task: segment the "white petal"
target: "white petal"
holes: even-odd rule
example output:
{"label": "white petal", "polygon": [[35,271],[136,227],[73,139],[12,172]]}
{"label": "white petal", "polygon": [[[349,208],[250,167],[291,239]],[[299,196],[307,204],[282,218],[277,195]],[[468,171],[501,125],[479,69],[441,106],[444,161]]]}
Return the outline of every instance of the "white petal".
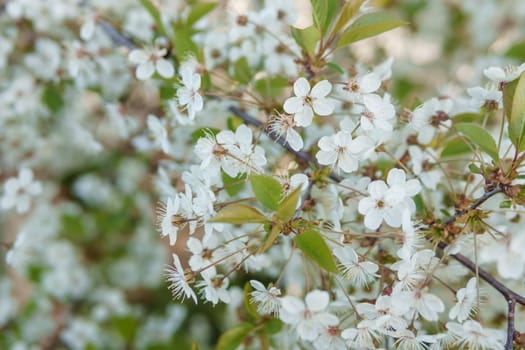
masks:
{"label": "white petal", "polygon": [[307,106],[294,115],[294,120],[298,126],[304,127],[308,126],[312,123],[313,117],[313,112],[311,108]]}
{"label": "white petal", "polygon": [[302,97],[306,97],[310,91],[310,85],[306,78],[302,77],[295,81],[293,88],[295,96]]}
{"label": "white petal", "polygon": [[381,224],[383,219],[383,215],[382,214],[379,210],[373,209],[369,211],[365,217],[364,222],[365,226],[369,229],[374,230],[378,229]]}
{"label": "white petal", "polygon": [[387,182],[389,186],[398,185],[402,185],[404,184],[406,180],[406,175],[405,173],[402,169],[394,168],[389,171],[387,178]]}
{"label": "white petal", "polygon": [[160,75],[165,78],[169,78],[173,77],[174,73],[174,68],[172,64],[168,61],[164,59],[159,59],[156,63],[156,69],[159,74]]}
{"label": "white petal", "polygon": [[360,92],[367,94],[370,93],[374,92],[380,87],[381,83],[381,81],[378,75],[374,73],[370,73],[363,76],[360,81]]}
{"label": "white petal", "polygon": [[327,80],[324,80],[319,82],[312,88],[311,95],[314,98],[323,98],[328,95],[331,91],[332,87],[331,83]]}
{"label": "white petal", "polygon": [[329,302],[329,295],[326,291],[315,290],[308,293],[305,298],[306,305],[309,310],[313,312],[316,312],[324,310],[328,306]]}
{"label": "white petal", "polygon": [[290,146],[294,151],[298,151],[302,149],[304,144],[302,139],[299,133],[293,129],[288,129],[286,135],[286,140]]}
{"label": "white petal", "polygon": [[312,106],[315,112],[316,113],[321,116],[327,116],[332,114],[335,108],[335,106],[332,100],[328,98],[323,98],[319,99],[315,99]]}
{"label": "white petal", "polygon": [[155,71],[155,67],[153,63],[154,62],[148,61],[146,62],[141,64],[137,67],[136,71],[136,75],[137,79],[141,80],[145,80],[151,77]]}
{"label": "white petal", "polygon": [[132,63],[137,64],[141,64],[146,62],[149,60],[149,56],[147,52],[143,50],[137,49],[133,50],[132,50],[128,56],[128,58]]}
{"label": "white petal", "polygon": [[289,97],[285,102],[283,106],[283,108],[285,112],[290,114],[294,114],[302,110],[304,106],[304,99],[300,97]]}

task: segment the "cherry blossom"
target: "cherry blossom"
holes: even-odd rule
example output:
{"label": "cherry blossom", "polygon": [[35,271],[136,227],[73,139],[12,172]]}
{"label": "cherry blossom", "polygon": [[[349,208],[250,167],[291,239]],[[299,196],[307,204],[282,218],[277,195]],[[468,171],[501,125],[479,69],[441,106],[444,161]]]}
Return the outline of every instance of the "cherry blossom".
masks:
{"label": "cherry blossom", "polygon": [[3,193],[0,199],[0,207],[5,210],[13,208],[20,214],[26,213],[30,209],[32,197],[38,196],[42,191],[42,186],[40,182],[34,180],[32,170],[28,168],[23,168],[19,170],[18,177],[9,178],[3,185]]}

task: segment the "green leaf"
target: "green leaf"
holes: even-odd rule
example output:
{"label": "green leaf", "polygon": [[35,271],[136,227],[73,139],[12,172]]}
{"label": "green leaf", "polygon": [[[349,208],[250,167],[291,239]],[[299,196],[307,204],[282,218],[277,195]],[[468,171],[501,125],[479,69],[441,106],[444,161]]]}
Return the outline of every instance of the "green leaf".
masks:
{"label": "green leaf", "polygon": [[281,184],[276,179],[271,176],[263,175],[250,175],[250,180],[254,194],[257,199],[262,205],[271,210],[277,210],[280,201],[283,195],[283,190]]}
{"label": "green leaf", "polygon": [[136,318],[128,316],[126,317],[118,317],[111,319],[111,327],[119,332],[123,339],[127,341],[132,341],[135,336],[136,331],[138,326],[138,322]]}
{"label": "green leaf", "polygon": [[267,221],[266,217],[260,212],[256,209],[248,205],[241,203],[235,203],[226,206],[219,211],[209,222],[218,222],[234,224],[259,223],[263,223]]}
{"label": "green leaf", "polygon": [[507,209],[511,208],[512,204],[512,201],[507,199],[508,200],[505,200],[501,202],[500,201],[499,208],[505,209]]}
{"label": "green leaf", "polygon": [[199,350],[199,348],[198,344],[194,341],[193,340],[191,350]]}
{"label": "green leaf", "polygon": [[447,141],[441,153],[441,157],[451,157],[459,155],[468,153],[472,151],[471,147],[467,144],[463,138],[459,137],[455,137]]}
{"label": "green leaf", "polygon": [[297,246],[307,257],[311,259],[321,267],[330,272],[337,273],[338,271],[332,255],[325,241],[322,237],[319,232],[313,229],[309,229],[296,236],[294,240]]}
{"label": "green leaf", "polygon": [[524,62],[525,60],[525,41],[521,41],[514,44],[505,52],[505,56],[512,58],[520,62]]}
{"label": "green leaf", "polygon": [[296,187],[290,194],[283,199],[279,205],[276,213],[276,217],[282,222],[286,222],[290,220],[293,216],[296,210],[297,204],[301,195],[301,186]]}
{"label": "green leaf", "polygon": [[256,320],[260,318],[260,315],[258,314],[256,305],[250,301],[251,297],[251,293],[253,290],[249,282],[246,282],[244,287],[243,298],[243,302],[249,316]]}
{"label": "green leaf", "polygon": [[159,93],[161,100],[172,100],[176,94],[176,89],[174,85],[172,84],[168,84],[170,85],[164,85],[160,86]]}
{"label": "green leaf", "polygon": [[251,80],[253,76],[253,74],[251,68],[248,63],[246,57],[242,57],[234,63],[233,70],[233,78],[237,81],[242,84],[248,84]]}
{"label": "green leaf", "polygon": [[173,45],[176,58],[180,61],[184,61],[188,55],[193,55],[198,58],[199,56],[199,48],[192,39],[193,32],[191,28],[175,26],[173,29],[174,36],[173,39]]}
{"label": "green leaf", "polygon": [[288,80],[283,77],[279,76],[277,77],[270,77],[272,78],[267,77],[256,80],[253,84],[254,89],[262,96],[268,99],[277,97],[281,95],[283,90],[289,86]]}
{"label": "green leaf", "polygon": [[400,26],[408,24],[407,22],[400,20],[386,12],[380,11],[376,12],[372,12],[364,14],[355,20],[345,31],[339,40],[337,46],[338,48],[343,47],[351,43],[377,35]]}
{"label": "green leaf", "polygon": [[273,334],[277,333],[281,331],[283,325],[282,321],[277,318],[270,318],[264,325],[264,329],[265,333],[269,334]]}
{"label": "green leaf", "polygon": [[344,74],[345,72],[343,68],[337,64],[332,62],[329,62],[325,65],[334,71],[341,74]]}
{"label": "green leaf", "polygon": [[238,175],[238,176],[234,178],[229,176],[229,175],[222,171],[221,175],[224,187],[224,188],[229,195],[233,197],[234,196],[240,192],[244,187],[245,183],[245,181],[244,181],[247,177],[246,173]]}
{"label": "green leaf", "polygon": [[281,232],[281,230],[282,226],[279,224],[275,224],[265,238],[263,245],[258,249],[258,254],[261,254],[267,251],[273,244]]}
{"label": "green leaf", "polygon": [[504,106],[508,121],[508,133],[514,145],[520,153],[525,147],[525,73],[522,73],[519,79],[516,81],[509,83],[504,90]]}
{"label": "green leaf", "polygon": [[192,6],[191,10],[186,20],[186,25],[190,27],[207,14],[213,10],[217,6],[217,2],[204,2],[202,3],[198,3]]}
{"label": "green leaf", "polygon": [[471,142],[479,147],[482,151],[486,152],[490,157],[496,161],[499,159],[498,151],[496,143],[490,134],[483,128],[475,124],[471,123],[460,123],[455,125],[456,130],[460,132],[466,136]]}
{"label": "green leaf", "polygon": [[216,346],[216,350],[236,350],[241,344],[248,334],[253,330],[254,326],[249,323],[244,323],[230,329],[221,335]]}
{"label": "green leaf", "polygon": [[312,16],[315,27],[321,31],[323,33],[324,33],[322,29],[324,25],[327,14],[328,7],[327,4],[327,0],[311,0],[311,2]]}
{"label": "green leaf", "polygon": [[58,85],[49,84],[44,87],[41,97],[42,102],[48,107],[51,112],[58,112],[64,105],[64,101],[61,90]]}
{"label": "green leaf", "polygon": [[341,10],[333,31],[335,34],[342,30],[346,28],[349,23],[358,12],[364,1],[365,0],[347,0]]}
{"label": "green leaf", "polygon": [[322,23],[321,31],[323,35],[327,33],[331,23],[332,23],[339,8],[339,0],[325,0],[326,6],[326,12],[323,24]]}
{"label": "green leaf", "polygon": [[212,135],[214,136],[218,134],[221,130],[216,128],[202,127],[204,128],[199,128],[192,132],[191,137],[193,143],[195,143],[201,138],[209,136],[207,135]]}
{"label": "green leaf", "polygon": [[291,28],[292,35],[298,45],[307,53],[311,55],[314,51],[320,38],[320,31],[314,26],[307,27],[309,28],[300,29],[293,27]]}
{"label": "green leaf", "polygon": [[151,0],[140,0],[140,1],[143,6],[149,13],[152,17],[161,36],[168,38],[167,32],[164,26],[161,15],[159,10],[156,6]]}

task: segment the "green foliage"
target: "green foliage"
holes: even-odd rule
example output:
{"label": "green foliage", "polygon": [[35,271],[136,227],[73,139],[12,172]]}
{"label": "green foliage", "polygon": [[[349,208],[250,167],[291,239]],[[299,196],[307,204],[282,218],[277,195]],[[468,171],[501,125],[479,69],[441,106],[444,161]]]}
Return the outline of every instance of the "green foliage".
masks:
{"label": "green foliage", "polygon": [[371,37],[382,33],[400,26],[408,24],[407,22],[400,20],[386,12],[379,11],[364,14],[355,20],[344,32],[341,36],[337,45],[339,47],[343,47],[357,41]]}
{"label": "green foliage", "polygon": [[191,10],[186,20],[186,25],[189,27],[193,26],[196,22],[215,9],[218,4],[217,2],[198,2],[192,6]]}
{"label": "green foliage", "polygon": [[360,8],[364,2],[364,0],[347,0],[344,4],[337,19],[337,21],[334,27],[334,32],[337,33],[344,30],[358,12]]}
{"label": "green foliage", "polygon": [[281,222],[285,222],[290,220],[293,216],[296,210],[297,204],[300,198],[301,192],[301,185],[295,189],[287,196],[282,200],[277,209],[276,216]]}
{"label": "green foliage", "polygon": [[149,13],[152,17],[154,21],[158,31],[159,31],[160,35],[167,38],[168,37],[167,32],[164,26],[161,15],[158,8],[156,6],[151,0],[140,0],[140,1],[142,5]]}
{"label": "green foliage", "polygon": [[219,211],[209,222],[215,222],[235,224],[258,223],[263,223],[267,221],[266,217],[256,209],[248,205],[241,203],[235,203],[226,206]]}
{"label": "green foliage", "polygon": [[250,180],[254,194],[258,201],[265,207],[269,209],[274,211],[278,209],[281,199],[283,195],[283,190],[281,184],[275,179],[271,176],[263,175],[250,175]]}
{"label": "green foliage", "polygon": [[244,188],[245,182],[244,180],[247,178],[247,174],[241,174],[234,178],[229,176],[229,175],[224,172],[221,172],[221,175],[224,187],[226,191],[230,196],[234,196],[237,194]]}
{"label": "green foliage", "polygon": [[313,21],[315,26],[323,35],[326,34],[331,23],[338,8],[338,0],[311,0]]}
{"label": "green foliage", "polygon": [[314,26],[307,27],[309,28],[300,29],[292,27],[291,32],[294,39],[298,45],[300,47],[308,54],[312,56],[319,40],[321,35],[319,29]]}
{"label": "green foliage", "polygon": [[258,253],[263,253],[269,249],[273,244],[281,232],[282,227],[280,224],[276,224],[272,226],[271,230],[266,236],[264,240],[263,245],[259,248]]}
{"label": "green foliage", "polygon": [[235,327],[230,329],[221,335],[217,344],[216,350],[236,350],[241,344],[248,334],[253,330],[254,326],[249,323],[243,323]]}
{"label": "green foliage", "polygon": [[253,87],[260,95],[266,99],[269,99],[277,97],[281,95],[284,89],[289,87],[289,83],[287,79],[281,76],[275,77],[267,77],[258,79],[253,83]]}
{"label": "green foliage", "polygon": [[44,88],[41,97],[42,102],[48,107],[51,112],[58,112],[64,105],[64,100],[62,96],[62,92],[59,85],[52,84],[47,84]]}
{"label": "green foliage", "polygon": [[173,31],[174,35],[173,40],[174,51],[175,55],[179,61],[184,61],[188,55],[192,55],[198,58],[200,52],[198,47],[192,39],[192,36],[194,33],[193,29],[182,24],[178,24],[174,26]]}
{"label": "green foliage", "polygon": [[486,130],[479,126],[475,124],[471,123],[460,123],[455,125],[456,130],[460,132],[483,151],[487,153],[493,160],[497,161],[499,158],[498,151],[496,143],[490,134]]}
{"label": "green foliage", "polygon": [[471,151],[471,147],[465,142],[464,138],[460,137],[455,137],[445,141],[445,146],[441,153],[441,157],[445,158],[446,157],[451,157],[467,153]]}
{"label": "green foliage", "polygon": [[257,311],[257,307],[250,301],[251,295],[251,293],[253,290],[249,282],[246,282],[244,287],[243,296],[243,302],[246,310],[248,314],[252,319],[256,320],[260,318],[260,316]]}
{"label": "green foliage", "polygon": [[337,273],[338,271],[332,255],[325,241],[319,232],[313,229],[309,229],[296,236],[294,241],[298,248],[309,258],[324,269],[330,272]]}
{"label": "green foliage", "polygon": [[233,66],[233,77],[234,79],[242,84],[248,84],[251,80],[253,76],[253,73],[250,66],[249,65],[247,60],[246,57],[242,57],[235,62]]}
{"label": "green foliage", "polygon": [[520,77],[520,78],[508,84],[504,90],[504,106],[506,115],[508,122],[508,133],[511,140],[518,151],[523,151],[525,147],[525,72]]}

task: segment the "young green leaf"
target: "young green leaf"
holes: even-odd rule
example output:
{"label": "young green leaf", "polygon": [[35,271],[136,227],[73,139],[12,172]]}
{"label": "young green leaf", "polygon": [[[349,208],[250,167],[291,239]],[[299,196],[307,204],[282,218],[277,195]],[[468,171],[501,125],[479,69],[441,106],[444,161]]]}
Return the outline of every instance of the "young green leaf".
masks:
{"label": "young green leaf", "polygon": [[301,185],[295,189],[287,196],[282,200],[277,209],[276,215],[277,219],[283,222],[289,221],[293,216],[296,210],[297,204],[299,200],[301,193]]}
{"label": "young green leaf", "polygon": [[248,63],[246,57],[242,57],[235,62],[233,68],[233,78],[237,81],[242,84],[248,84],[251,80],[253,76],[253,74],[251,68]]}
{"label": "young green leaf", "polygon": [[291,31],[294,39],[299,46],[307,53],[311,55],[314,51],[320,38],[320,31],[314,26],[307,27],[309,28],[300,29],[292,27]]}
{"label": "young green leaf", "polygon": [[218,3],[216,2],[199,2],[192,6],[191,10],[188,16],[186,21],[186,25],[190,27],[207,14],[212,11],[216,7]]}
{"label": "young green leaf", "polygon": [[349,23],[358,12],[365,0],[347,0],[344,4],[341,10],[333,31],[334,33],[338,33],[339,31],[344,30]]}
{"label": "young green leaf", "polygon": [[222,181],[223,181],[224,188],[226,191],[230,196],[234,196],[240,192],[243,188],[245,184],[246,174],[242,174],[234,178],[229,176],[229,175],[224,172],[221,172]]}
{"label": "young green leaf", "polygon": [[282,226],[279,224],[275,224],[272,228],[268,235],[267,235],[263,244],[259,249],[258,252],[259,254],[263,253],[269,249],[277,238],[281,232],[281,230]]}
{"label": "young green leaf", "polygon": [[307,257],[311,259],[321,267],[330,272],[337,273],[338,271],[332,255],[325,241],[322,237],[319,232],[313,229],[310,229],[303,232],[294,238],[294,240],[297,246]]}
{"label": "young green leaf", "polygon": [[316,28],[322,33],[324,33],[322,29],[324,25],[327,15],[328,6],[327,5],[328,0],[311,0],[311,5],[313,22]]}
{"label": "young green leaf", "polygon": [[256,209],[248,205],[241,203],[235,203],[226,206],[219,211],[209,222],[217,222],[235,224],[258,223],[263,223],[267,221],[266,217]]}
{"label": "young green leaf", "polygon": [[499,159],[498,151],[496,143],[490,134],[486,130],[479,126],[475,124],[471,123],[460,123],[455,125],[456,130],[460,132],[483,151],[487,153],[490,157],[496,161]]}
{"label": "young green leaf", "polygon": [[177,26],[172,29],[174,34],[173,41],[174,50],[176,58],[181,62],[185,60],[189,54],[196,55],[194,56],[199,57],[199,48],[195,43],[192,38],[193,33],[191,28]]}
{"label": "young green leaf", "polygon": [[249,316],[255,320],[260,319],[260,315],[258,314],[256,305],[250,301],[251,297],[251,293],[253,290],[249,282],[246,282],[244,287],[243,296],[243,300],[244,306]]}
{"label": "young green leaf", "polygon": [[472,149],[469,146],[462,137],[456,137],[444,142],[446,143],[441,153],[441,157],[451,157],[471,152]]}
{"label": "young green leaf", "polygon": [[339,40],[337,46],[338,48],[343,47],[351,43],[377,35],[400,26],[408,24],[407,22],[400,20],[386,12],[380,11],[376,12],[372,12],[364,14],[355,20],[345,31]]}
{"label": "young green leaf", "polygon": [[271,210],[277,210],[278,206],[283,194],[283,190],[281,184],[275,179],[271,176],[263,175],[250,175],[250,180],[254,194],[257,199],[262,205]]}
{"label": "young green leaf", "polygon": [[161,36],[168,38],[167,32],[164,26],[161,15],[159,10],[154,3],[150,0],[140,0],[140,1],[143,6],[149,13],[153,19],[158,30]]}
{"label": "young green leaf", "polygon": [[525,73],[523,73],[518,80],[508,84],[504,91],[504,106],[508,121],[508,133],[514,145],[521,153],[525,148]]}
{"label": "young green leaf", "polygon": [[249,323],[243,323],[230,329],[221,335],[216,346],[216,350],[236,350],[241,344],[248,334],[253,330],[254,326]]}

